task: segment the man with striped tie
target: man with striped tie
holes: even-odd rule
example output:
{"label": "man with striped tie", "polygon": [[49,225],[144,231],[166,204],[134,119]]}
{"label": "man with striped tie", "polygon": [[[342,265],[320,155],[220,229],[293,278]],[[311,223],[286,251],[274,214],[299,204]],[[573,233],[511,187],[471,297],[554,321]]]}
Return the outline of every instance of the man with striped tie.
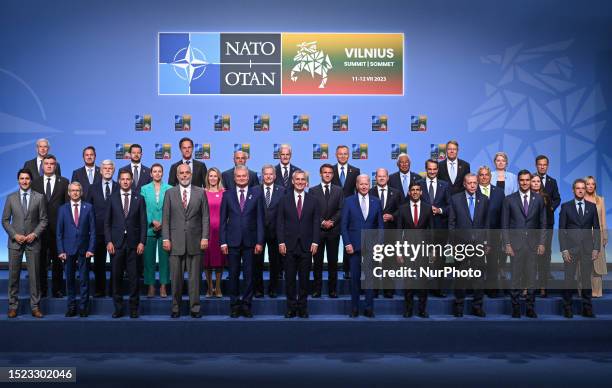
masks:
{"label": "man with striped tie", "polygon": [[292,149],[289,144],[281,144],[279,151],[279,155],[280,163],[275,166],[276,177],[274,183],[275,185],[282,186],[285,190],[285,192],[289,192],[293,189],[291,177],[296,170],[301,170],[300,168],[292,164],[291,165]]}

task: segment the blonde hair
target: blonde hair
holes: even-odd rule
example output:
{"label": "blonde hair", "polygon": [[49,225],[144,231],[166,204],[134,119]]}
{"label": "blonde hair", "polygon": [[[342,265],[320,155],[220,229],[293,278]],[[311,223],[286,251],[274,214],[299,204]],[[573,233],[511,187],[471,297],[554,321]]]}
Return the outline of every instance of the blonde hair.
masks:
{"label": "blonde hair", "polygon": [[216,172],[216,173],[218,177],[218,181],[217,188],[220,190],[224,189],[224,185],[223,184],[221,171],[218,168],[214,167],[210,167],[207,172],[206,176],[205,185],[206,190],[208,190],[211,188],[209,180],[209,176],[211,172]]}

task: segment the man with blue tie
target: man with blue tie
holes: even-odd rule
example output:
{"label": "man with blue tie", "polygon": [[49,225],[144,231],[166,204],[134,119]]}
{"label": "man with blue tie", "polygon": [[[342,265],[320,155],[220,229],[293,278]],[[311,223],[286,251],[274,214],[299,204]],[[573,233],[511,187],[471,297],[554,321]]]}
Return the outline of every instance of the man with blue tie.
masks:
{"label": "man with blue tie", "polygon": [[[341,219],[341,233],[345,248],[349,256],[351,271],[351,310],[350,317],[358,317],[359,313],[359,301],[361,281],[361,268],[362,248],[367,252],[370,247],[362,246],[361,236],[362,230],[377,229],[382,233],[384,226],[381,204],[379,199],[369,195],[370,185],[370,177],[365,174],[361,174],[356,179],[357,194],[350,196],[346,198],[343,206]],[[366,306],[364,312],[364,316],[374,318],[373,303],[373,289],[369,288],[365,291],[366,299]],[[366,273],[366,281],[371,274]]]}
{"label": "man with blue tie", "polygon": [[401,192],[401,203],[403,204],[410,201],[409,190],[411,183],[420,181],[421,177],[420,175],[411,171],[411,159],[409,155],[405,153],[398,154],[397,161],[398,171],[390,175],[388,184]]}
{"label": "man with blue tie", "polygon": [[538,318],[535,309],[535,297],[534,293],[536,266],[536,255],[543,255],[546,235],[546,213],[542,197],[530,191],[530,187],[532,175],[528,170],[521,170],[518,174],[519,191],[505,197],[502,208],[502,236],[506,252],[511,258],[512,275],[511,280],[512,317],[519,319],[521,315],[519,298],[522,287],[522,277],[525,276],[524,282],[527,288],[526,311],[526,316],[530,318]]}
{"label": "man with blue tie", "polygon": [[147,223],[146,207],[144,198],[133,190],[132,171],[128,169],[119,171],[119,183],[120,189],[115,191],[111,196],[105,219],[104,228],[105,240],[107,244],[107,250],[111,256],[112,272],[112,290],[115,310],[112,315],[113,319],[123,317],[123,297],[121,291],[124,270],[127,270],[129,285],[129,296],[130,318],[139,318],[139,278],[138,263],[139,257],[143,254],[146,241]]}
{"label": "man with blue tie", "polygon": [[[230,317],[237,318],[241,315],[247,318],[252,318],[251,304],[254,293],[253,274],[253,256],[262,253],[265,235],[264,224],[264,199],[260,186],[249,187],[249,170],[245,165],[239,164],[233,169],[234,177],[234,183],[231,189],[223,195],[220,211],[220,241],[222,254],[228,255],[230,276],[229,283],[230,305],[231,310]],[[241,263],[243,268],[243,276],[245,284],[243,295],[240,299],[240,286],[239,281]]]}
{"label": "man with blue tie", "polygon": [[[465,191],[454,194],[451,198],[451,205],[449,209],[449,231],[457,230],[452,237],[454,244],[487,244],[487,234],[484,229],[488,229],[488,215],[489,201],[487,197],[477,191],[478,186],[476,174],[469,173],[464,176],[464,187]],[[485,312],[483,308],[484,268],[485,270],[484,256],[474,255],[460,260],[455,257],[455,264],[458,270],[470,269],[479,270],[482,275],[471,279],[473,291],[472,314],[478,317],[485,317]],[[462,317],[464,312],[464,304],[468,279],[455,279],[455,302],[453,311],[455,317]]]}
{"label": "man with blue tie", "polygon": [[69,185],[68,192],[70,201],[60,207],[58,212],[57,237],[58,257],[64,262],[68,307],[65,317],[74,317],[77,313],[75,273],[78,267],[80,283],[80,292],[79,311],[81,317],[87,317],[89,313],[89,258],[94,255],[95,246],[96,226],[94,210],[91,204],[81,201],[81,183],[73,182]]}
{"label": "man with blue tie", "polygon": [[[276,224],[280,255],[285,256],[287,308],[285,318],[292,318],[297,315],[301,318],[308,318],[307,301],[309,289],[310,273],[312,258],[317,252],[320,235],[320,212],[318,202],[312,195],[304,191],[309,180],[305,171],[295,171],[292,180],[293,190],[282,198],[278,211]],[[296,297],[296,274],[299,279],[299,290]]]}
{"label": "man with blue tie", "polygon": [[90,145],[84,148],[82,153],[84,164],[84,166],[74,170],[72,174],[71,182],[79,182],[83,191],[81,197],[84,199],[88,197],[88,193],[91,186],[98,183],[101,178],[100,168],[95,165],[96,155],[95,147]]}
{"label": "man with blue tie", "polygon": [[593,268],[593,261],[598,258],[600,243],[600,225],[596,205],[584,198],[586,190],[586,181],[582,179],[576,179],[572,184],[574,199],[565,203],[561,207],[559,219],[559,234],[560,246],[564,263],[565,282],[563,295],[564,313],[565,318],[573,318],[572,303],[572,294],[577,285],[575,279],[578,264],[580,267],[581,290],[582,304],[582,316],[589,318],[594,318],[592,303],[591,279]]}
{"label": "man with blue tie", "polygon": [[[105,217],[112,193],[119,189],[118,183],[112,180],[116,166],[112,160],[108,159],[101,162],[101,180],[91,187],[85,201],[89,203],[93,206],[96,223],[96,243],[94,253],[93,268],[95,279],[95,284],[94,297],[98,298],[106,296],[106,265],[107,253],[106,244],[104,236],[104,227]],[[107,293],[112,296],[112,289]]]}

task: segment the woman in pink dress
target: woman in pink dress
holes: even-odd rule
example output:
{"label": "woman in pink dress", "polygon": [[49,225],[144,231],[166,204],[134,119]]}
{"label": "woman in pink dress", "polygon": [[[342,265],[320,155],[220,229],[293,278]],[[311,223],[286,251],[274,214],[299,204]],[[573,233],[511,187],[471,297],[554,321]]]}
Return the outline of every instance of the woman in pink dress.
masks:
{"label": "woman in pink dress", "polygon": [[[204,255],[204,267],[206,271],[206,276],[207,288],[206,297],[222,297],[221,286],[221,279],[226,260],[225,256],[221,253],[219,239],[220,217],[220,207],[224,191],[220,170],[212,166],[207,172],[205,194],[208,200],[210,224],[209,241],[209,246]],[[213,289],[212,273],[215,269],[216,280]]]}

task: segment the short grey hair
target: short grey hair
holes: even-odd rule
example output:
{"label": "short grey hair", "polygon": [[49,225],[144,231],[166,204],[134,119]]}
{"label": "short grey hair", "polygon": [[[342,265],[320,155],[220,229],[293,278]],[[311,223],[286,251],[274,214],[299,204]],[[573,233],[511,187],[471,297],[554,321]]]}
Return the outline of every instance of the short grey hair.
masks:
{"label": "short grey hair", "polygon": [[281,144],[279,148],[279,153],[284,148],[288,149],[289,153],[292,154],[292,149],[291,145],[287,144]]}
{"label": "short grey hair", "polygon": [[262,174],[264,173],[266,169],[272,169],[275,176],[276,174],[276,170],[274,166],[270,164],[264,164],[261,170]]}
{"label": "short grey hair", "polygon": [[295,179],[296,175],[300,174],[304,174],[304,176],[307,182],[309,182],[309,173],[303,170],[299,170],[294,171],[292,175],[292,180]]}
{"label": "short grey hair", "polygon": [[369,184],[371,180],[369,175],[367,174],[361,174],[357,176],[356,181],[356,187],[358,184],[360,179],[365,178]]}
{"label": "short grey hair", "polygon": [[[243,170],[247,171],[247,175],[249,171],[249,169],[244,165],[236,165],[234,169],[234,175],[235,175],[237,171]],[[242,152],[241,150],[240,152]]]}
{"label": "short grey hair", "polygon": [[51,146],[51,145],[48,139],[44,138],[41,138],[36,141],[36,146],[37,146],[42,142],[46,142],[49,147]]}
{"label": "short grey hair", "polygon": [[406,153],[400,153],[397,158],[398,164],[400,159],[401,158],[406,157],[410,163],[411,161],[411,160],[410,156]]}
{"label": "short grey hair", "polygon": [[74,181],[72,182],[71,182],[69,186],[77,186],[82,193],[83,189],[82,191],[82,186],[78,181]]}
{"label": "short grey hair", "polygon": [[101,162],[101,166],[107,165],[111,165],[113,168],[113,169],[115,168],[115,164],[113,160],[109,159],[106,159]]}

